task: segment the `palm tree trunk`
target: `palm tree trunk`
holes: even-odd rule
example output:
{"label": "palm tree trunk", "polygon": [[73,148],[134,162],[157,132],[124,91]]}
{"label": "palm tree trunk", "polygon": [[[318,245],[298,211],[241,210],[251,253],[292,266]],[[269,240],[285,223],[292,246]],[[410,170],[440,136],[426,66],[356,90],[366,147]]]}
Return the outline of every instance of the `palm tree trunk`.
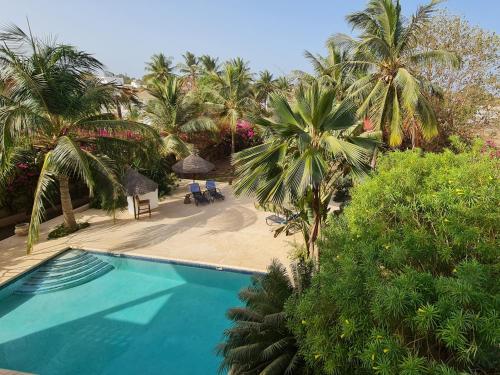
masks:
{"label": "palm tree trunk", "polygon": [[233,157],[235,153],[235,129],[231,128],[231,156]]}
{"label": "palm tree trunk", "polygon": [[120,103],[118,102],[120,101],[116,101],[117,113],[118,117],[120,120],[124,118],[123,117]]}
{"label": "palm tree trunk", "polygon": [[64,225],[69,229],[74,231],[77,229],[77,225],[74,214],[73,209],[69,188],[69,177],[60,175],[58,178],[59,182],[60,196],[61,204],[64,220]]}
{"label": "palm tree trunk", "polygon": [[320,187],[313,187],[313,200],[312,204],[313,212],[314,217],[309,240],[309,248],[311,252],[311,255],[319,265],[319,249],[315,252],[315,243],[319,235],[320,228],[321,224],[321,212],[320,204],[321,206],[320,191]]}

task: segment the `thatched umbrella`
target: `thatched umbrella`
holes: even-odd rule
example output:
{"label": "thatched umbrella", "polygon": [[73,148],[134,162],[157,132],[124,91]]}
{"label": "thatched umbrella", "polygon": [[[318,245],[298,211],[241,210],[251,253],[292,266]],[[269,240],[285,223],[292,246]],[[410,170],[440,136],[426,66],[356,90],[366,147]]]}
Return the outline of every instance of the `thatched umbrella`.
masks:
{"label": "thatched umbrella", "polygon": [[200,174],[205,174],[211,171],[215,168],[214,164],[207,161],[196,154],[192,154],[187,157],[179,161],[172,166],[172,170],[179,174],[185,174],[192,175],[194,182],[195,175]]}
{"label": "thatched umbrella", "polygon": [[154,192],[158,188],[158,184],[152,180],[145,176],[141,174],[136,170],[132,168],[128,168],[125,173],[122,180],[123,185],[128,196],[132,196],[145,194],[149,192]]}

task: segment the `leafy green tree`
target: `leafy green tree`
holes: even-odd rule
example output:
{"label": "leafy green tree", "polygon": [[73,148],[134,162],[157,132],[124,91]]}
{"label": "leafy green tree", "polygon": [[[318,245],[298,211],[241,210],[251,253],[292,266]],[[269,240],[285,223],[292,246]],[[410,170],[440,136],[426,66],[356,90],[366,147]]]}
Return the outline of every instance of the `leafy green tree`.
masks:
{"label": "leafy green tree", "polygon": [[174,68],[172,59],[167,57],[162,53],[156,54],[151,57],[151,61],[146,63],[146,69],[147,73],[144,77],[144,81],[150,83],[156,81],[161,82],[165,82],[168,77],[174,75]]}
{"label": "leafy green tree", "polygon": [[246,306],[229,309],[227,314],[229,319],[233,321],[233,326],[225,331],[225,342],[219,345],[218,351],[223,357],[220,372],[228,371],[233,375],[286,374],[308,374],[303,360],[299,354],[295,338],[287,326],[287,319],[284,309],[286,301],[294,295],[298,295],[308,286],[312,268],[305,265],[293,268],[294,280],[290,280],[284,266],[274,260],[266,274],[253,277],[252,285],[240,292],[240,299]]}
{"label": "leafy green tree", "polygon": [[[421,50],[453,48],[457,54],[461,57],[462,63],[459,69],[454,69],[430,62],[419,68],[420,73],[428,80],[438,85],[443,91],[443,100],[433,100],[432,103],[440,125],[440,136],[426,147],[438,148],[447,145],[449,136],[455,134],[470,138],[485,131],[498,134],[497,125],[498,112],[494,109],[499,105],[500,87],[499,79],[500,73],[500,36],[494,33],[472,25],[463,17],[452,15],[443,11],[434,16],[428,24],[420,31],[422,36],[417,46]],[[500,134],[495,139],[500,142]]]}
{"label": "leafy green tree", "polygon": [[353,105],[349,101],[336,102],[334,90],[315,82],[306,87],[301,86],[297,89],[294,99],[289,102],[282,94],[271,94],[270,99],[271,118],[257,118],[252,121],[262,128],[269,138],[263,144],[244,150],[234,156],[237,178],[235,189],[236,194],[244,194],[255,195],[260,205],[273,204],[280,206],[290,205],[295,207],[301,198],[307,197],[312,215],[310,231],[307,245],[308,253],[314,254],[314,244],[319,234],[320,226],[325,217],[328,203],[333,192],[329,187],[339,176],[350,171],[361,173],[367,166],[369,159],[369,151],[364,147],[372,144],[369,138],[357,136],[357,121]]}
{"label": "leafy green tree", "polygon": [[433,63],[439,63],[455,67],[459,66],[459,59],[455,54],[445,50],[430,50],[422,51],[417,48],[418,42],[422,37],[422,29],[428,23],[437,3],[433,1],[427,5],[419,7],[416,13],[408,21],[403,17],[399,0],[371,0],[365,10],[351,14],[346,18],[352,27],[361,31],[360,37],[356,40],[346,35],[336,35],[331,39],[335,44],[349,52],[350,59],[342,64],[344,70],[351,71],[365,69],[367,74],[358,79],[350,88],[350,96],[361,101],[358,111],[359,116],[368,116],[377,129],[383,130],[384,136],[390,146],[399,146],[402,142],[406,131],[410,135],[414,147],[418,136],[421,132],[426,140],[438,134],[438,126],[434,111],[428,100],[428,95],[437,89],[415,70],[415,66]]}
{"label": "leafy green tree", "polygon": [[500,327],[499,310],[500,292],[498,277],[500,249],[498,235],[500,231],[500,160],[490,155],[490,150],[478,148],[472,151],[456,154],[449,151],[439,154],[422,154],[419,150],[389,153],[381,157],[374,175],[354,188],[351,201],[341,217],[328,224],[323,234],[321,270],[314,278],[312,286],[299,301],[288,305],[294,331],[300,343],[301,352],[319,374],[496,374],[500,365]]}
{"label": "leafy green tree", "polygon": [[253,104],[250,98],[251,92],[251,77],[250,70],[247,63],[240,58],[237,58],[225,63],[222,73],[212,72],[210,76],[211,85],[207,88],[208,94],[207,102],[210,106],[214,115],[220,118],[222,122],[228,125],[231,133],[231,154],[235,154],[235,138],[237,122],[253,109]]}
{"label": "leafy green tree", "polygon": [[[26,34],[16,26],[1,32],[0,38],[3,44],[0,49],[0,179],[3,183],[17,163],[34,150],[43,160],[34,196],[27,247],[29,253],[38,237],[39,226],[44,216],[44,205],[53,187],[58,185],[65,226],[71,231],[77,230],[69,189],[70,179],[78,179],[84,182],[92,194],[99,178],[105,179],[116,195],[120,189],[113,162],[104,154],[119,143],[121,152],[151,145],[145,139],[158,140],[156,132],[148,126],[130,121],[116,120],[114,114],[102,112],[102,108],[112,107],[114,103],[114,86],[101,84],[94,76],[95,71],[102,68],[101,63],[88,54],[67,45],[47,43]],[[143,138],[143,144],[117,135],[127,131]]]}
{"label": "leafy green tree", "polygon": [[203,109],[200,103],[182,89],[183,84],[180,78],[170,76],[162,83],[157,82],[152,84],[149,91],[154,98],[149,101],[145,108],[145,115],[147,122],[160,132],[163,137],[164,149],[167,153],[172,153],[179,157],[185,157],[192,151],[189,145],[184,138],[184,135],[202,131],[216,131],[218,128],[211,118],[203,115]]}

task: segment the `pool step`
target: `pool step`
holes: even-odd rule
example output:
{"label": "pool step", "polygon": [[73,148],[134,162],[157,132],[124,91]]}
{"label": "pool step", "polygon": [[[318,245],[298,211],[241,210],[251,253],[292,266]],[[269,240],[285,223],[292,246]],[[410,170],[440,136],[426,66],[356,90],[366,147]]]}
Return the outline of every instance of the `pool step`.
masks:
{"label": "pool step", "polygon": [[46,293],[69,288],[89,282],[105,274],[114,268],[112,265],[87,252],[75,250],[64,254],[61,256],[49,261],[32,274],[15,292],[18,294],[37,294]]}

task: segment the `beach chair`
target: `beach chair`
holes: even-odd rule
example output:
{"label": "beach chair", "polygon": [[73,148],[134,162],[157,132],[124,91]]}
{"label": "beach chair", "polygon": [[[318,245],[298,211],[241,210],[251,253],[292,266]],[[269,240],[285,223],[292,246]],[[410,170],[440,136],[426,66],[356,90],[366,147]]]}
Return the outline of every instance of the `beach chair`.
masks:
{"label": "beach chair", "polygon": [[208,194],[213,198],[211,199],[220,200],[224,200],[225,198],[223,194],[221,192],[216,186],[216,184],[214,180],[207,180],[206,183],[206,187]]}
{"label": "beach chair", "polygon": [[199,184],[197,183],[190,183],[189,186],[190,192],[195,202],[195,205],[198,206],[198,204],[209,203],[210,203],[209,199],[206,196],[201,190]]}
{"label": "beach chair", "polygon": [[277,214],[269,215],[271,216],[266,217],[266,224],[270,226],[277,225],[285,225],[292,221],[296,219],[299,215],[298,213],[290,215],[288,217],[284,217]]}

